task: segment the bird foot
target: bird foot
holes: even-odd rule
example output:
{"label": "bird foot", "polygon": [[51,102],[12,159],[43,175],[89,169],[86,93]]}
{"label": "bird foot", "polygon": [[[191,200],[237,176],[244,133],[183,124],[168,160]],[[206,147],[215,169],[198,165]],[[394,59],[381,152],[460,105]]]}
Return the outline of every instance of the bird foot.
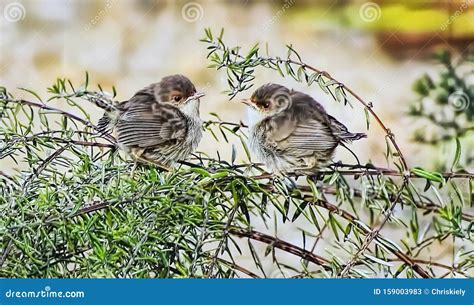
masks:
{"label": "bird foot", "polygon": [[338,161],[336,162],[335,162],[331,164],[328,165],[328,167],[332,170],[334,170],[338,168],[339,167],[345,166],[344,165],[342,161]]}

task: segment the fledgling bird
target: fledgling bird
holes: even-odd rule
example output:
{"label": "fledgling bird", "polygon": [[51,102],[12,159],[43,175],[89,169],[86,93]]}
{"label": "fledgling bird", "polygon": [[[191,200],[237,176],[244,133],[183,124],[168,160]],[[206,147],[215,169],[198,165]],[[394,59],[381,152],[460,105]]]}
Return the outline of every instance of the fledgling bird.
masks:
{"label": "fledgling bird", "polygon": [[116,138],[119,146],[137,161],[147,163],[151,163],[168,171],[178,160],[183,160],[196,149],[202,137],[202,121],[199,115],[199,109],[200,99],[205,93],[197,93],[194,84],[186,77],[182,75],[171,75],[163,78],[160,82],[152,84],[139,91],[130,99],[109,107],[103,117],[99,120],[98,129],[104,132],[111,132]]}
{"label": "fledgling bird", "polygon": [[281,85],[270,83],[258,88],[250,98],[242,101],[250,107],[249,138],[249,146],[259,161],[264,163],[272,172],[280,174],[288,173],[313,174],[316,170],[329,164],[337,146],[366,137],[364,133],[352,133],[341,123],[327,113],[321,104],[307,94],[289,89]]}

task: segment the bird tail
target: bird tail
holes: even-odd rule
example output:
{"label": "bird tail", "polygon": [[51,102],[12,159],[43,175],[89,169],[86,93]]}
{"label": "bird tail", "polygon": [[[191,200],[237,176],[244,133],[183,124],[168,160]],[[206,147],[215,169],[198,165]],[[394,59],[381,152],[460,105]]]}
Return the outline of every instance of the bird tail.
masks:
{"label": "bird tail", "polygon": [[98,107],[104,110],[105,112],[101,119],[98,120],[97,126],[98,130],[103,134],[110,134],[113,123],[113,118],[117,108],[110,99],[105,96],[98,93],[88,96],[88,101],[94,104]]}
{"label": "bird tail", "polygon": [[115,110],[116,108],[112,101],[110,100],[106,97],[100,94],[96,94],[92,96],[89,96],[88,98],[89,102],[93,103],[94,104],[98,107],[106,111],[107,112],[111,112]]}
{"label": "bird tail", "polygon": [[349,132],[346,126],[338,121],[333,117],[329,115],[328,114],[331,130],[332,128],[333,133],[340,141],[345,142],[350,142],[364,138],[368,136],[364,133],[353,133]]}
{"label": "bird tail", "polygon": [[354,133],[349,132],[339,135],[341,140],[345,142],[350,142],[364,138],[365,138],[368,136],[364,133]]}

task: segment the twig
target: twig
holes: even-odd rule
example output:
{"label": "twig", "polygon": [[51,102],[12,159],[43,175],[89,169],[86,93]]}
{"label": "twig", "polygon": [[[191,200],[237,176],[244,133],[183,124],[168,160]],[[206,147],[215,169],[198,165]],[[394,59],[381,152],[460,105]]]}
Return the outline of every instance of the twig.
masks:
{"label": "twig", "polygon": [[34,169],[34,174],[30,175],[30,177],[24,182],[22,187],[25,193],[28,188],[28,186],[31,181],[35,176],[38,177],[43,170],[55,159],[65,151],[69,146],[69,144],[66,144],[58,149],[52,154],[45,159],[35,171]]}
{"label": "twig", "polygon": [[214,125],[225,126],[232,126],[237,127],[248,128],[248,125],[247,125],[242,122],[237,123],[224,121],[218,121],[208,120],[203,123],[204,126]]}
{"label": "twig", "polygon": [[305,260],[307,260],[323,267],[326,269],[330,269],[331,268],[327,265],[331,263],[323,257],[314,254],[304,249],[272,236],[265,234],[252,230],[246,230],[241,228],[235,227],[231,227],[229,230],[230,234],[236,235],[236,236],[249,238],[258,241],[265,243],[272,246],[272,247],[277,248],[300,257]]}
{"label": "twig", "polygon": [[234,269],[239,271],[253,278],[260,278],[259,276],[252,272],[232,262],[230,262],[221,258],[218,258],[218,262],[219,261]]}
{"label": "twig", "polygon": [[54,142],[70,144],[74,144],[82,146],[100,147],[103,148],[116,148],[116,145],[112,144],[96,142],[92,142],[77,140],[58,138],[60,137],[54,137],[39,135],[32,135],[34,136],[25,137],[24,140],[29,141],[36,140],[34,139],[42,138],[48,140],[54,141]]}
{"label": "twig", "polygon": [[76,121],[80,122],[86,126],[92,128],[92,129],[96,129],[96,127],[86,120],[76,115],[57,108],[43,104],[33,102],[21,99],[22,100],[8,100],[8,102],[13,102],[34,107],[51,111],[56,112],[62,115],[70,118]]}
{"label": "twig", "polygon": [[[421,202],[414,201],[415,206],[420,209],[437,213],[441,213],[440,212],[441,207],[435,204],[431,201],[419,201]],[[337,189],[333,187],[325,187],[320,188],[320,191],[327,194],[336,195],[338,194]],[[474,215],[462,212],[461,217],[463,220],[470,221],[474,221]],[[312,190],[309,186],[303,185],[297,185],[297,189],[303,192],[312,192]],[[353,189],[354,193],[353,193],[355,197],[363,197],[362,191],[357,189]],[[403,198],[400,198],[400,202],[404,205],[411,205],[406,202]],[[380,195],[376,195],[373,199],[382,199]]]}
{"label": "twig", "polygon": [[[436,262],[419,259],[413,259],[412,258],[413,262],[420,264],[436,266],[442,268],[449,270],[451,271],[449,272],[455,272],[464,276],[467,278],[469,278],[469,277],[465,272],[461,271],[457,268],[453,266],[450,266]],[[395,261],[393,262],[399,261],[403,261],[400,259],[390,258],[386,260],[389,261]]]}
{"label": "twig", "polygon": [[[371,168],[373,169],[361,170],[320,170],[313,172],[315,173],[309,177],[315,177],[318,175],[331,175],[337,173],[342,176],[381,176],[379,175],[398,177],[403,177],[425,179],[424,177],[418,176],[411,172],[409,173],[401,173],[397,171],[383,168]],[[444,172],[439,174],[446,179],[457,178],[474,179],[474,173],[470,173],[464,172],[460,173],[448,172]],[[269,179],[274,177],[274,175],[270,173],[264,173],[250,178],[257,180]],[[289,173],[288,176],[298,177],[301,176],[293,173]]]}
{"label": "twig", "polygon": [[[97,127],[86,120],[76,115],[60,109],[44,104],[37,103],[21,99],[22,100],[16,100],[8,99],[7,101],[38,108],[56,112],[64,116],[72,119],[79,122],[88,127],[100,132],[100,131]],[[104,134],[103,137],[115,142],[115,138],[110,135],[108,135]]]}

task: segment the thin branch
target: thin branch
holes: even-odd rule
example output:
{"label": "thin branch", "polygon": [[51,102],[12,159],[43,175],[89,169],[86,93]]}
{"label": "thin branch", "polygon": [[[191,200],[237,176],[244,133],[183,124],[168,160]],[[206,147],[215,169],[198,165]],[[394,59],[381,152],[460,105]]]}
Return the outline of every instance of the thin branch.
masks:
{"label": "thin branch", "polygon": [[22,100],[10,100],[9,98],[8,102],[20,103],[20,104],[47,110],[55,112],[60,114],[66,117],[68,117],[76,121],[80,122],[86,126],[92,128],[92,129],[96,129],[96,127],[86,120],[76,115],[54,107],[44,104],[37,103],[21,99]]}
{"label": "thin branch", "polygon": [[312,262],[325,268],[326,269],[330,269],[329,264],[331,263],[323,257],[314,254],[304,249],[272,236],[252,230],[246,230],[241,228],[235,227],[230,227],[229,229],[229,233],[239,237],[244,237],[248,238],[265,243],[272,246],[272,247],[277,248],[300,257],[305,260]]}
{"label": "thin branch", "polygon": [[[315,173],[309,177],[316,177],[319,175],[331,175],[336,173],[342,176],[378,176],[385,175],[383,176],[402,177],[412,178],[427,179],[424,177],[418,176],[411,172],[409,173],[400,173],[399,171],[381,168],[372,168],[365,170],[320,170],[313,172]],[[474,173],[464,172],[454,173],[456,172],[444,172],[439,174],[446,179],[457,178],[470,179],[474,179]],[[256,176],[251,177],[256,180],[270,179],[274,177],[274,174],[268,173],[264,173]],[[289,172],[288,176],[295,177],[300,177],[301,175],[290,173]]]}
{"label": "thin branch", "polygon": [[33,174],[30,175],[23,184],[22,189],[23,187],[23,193],[25,193],[28,188],[29,184],[34,178],[34,177],[38,177],[43,170],[55,159],[65,151],[69,146],[69,144],[66,144],[58,149],[52,154],[45,159],[37,168],[33,170]]}
{"label": "thin branch", "polygon": [[[441,207],[435,204],[431,201],[421,201],[420,202],[414,201],[415,206],[419,209],[436,213],[440,213]],[[324,186],[318,190],[327,194],[333,195],[337,195],[338,193],[337,189],[333,187]],[[462,212],[460,217],[464,220],[469,221],[474,221],[474,215]],[[303,192],[308,192],[312,193],[313,191],[309,186],[303,185],[297,185],[297,189]],[[362,191],[357,189],[353,189],[353,196],[362,198],[363,196]],[[399,202],[405,205],[411,205],[402,198],[401,197]],[[373,199],[384,199],[380,195],[376,195]],[[426,199],[428,198],[423,198]]]}
{"label": "thin branch", "polygon": [[[22,100],[16,100],[8,99],[7,102],[19,103],[20,104],[47,110],[51,111],[56,112],[64,116],[79,122],[88,127],[93,129],[97,131],[101,134],[100,130],[97,127],[86,120],[72,113],[44,104],[42,104],[25,100],[21,99]],[[103,137],[111,141],[115,142],[115,139],[110,135],[105,135],[104,133]]]}
{"label": "thin branch", "polygon": [[244,128],[248,128],[248,125],[247,125],[242,122],[237,123],[225,121],[218,121],[208,120],[203,123],[204,126],[214,125],[223,126],[231,126]]}
{"label": "thin branch", "polygon": [[[450,266],[436,262],[419,259],[413,259],[413,263],[414,262],[419,264],[430,265],[450,270],[450,272],[455,272],[464,276],[467,278],[470,278],[466,273],[453,266]],[[386,261],[392,262],[403,261],[400,259],[390,258]]]}
{"label": "thin branch", "polygon": [[44,139],[53,141],[58,143],[73,144],[83,146],[87,146],[105,148],[116,148],[116,145],[112,144],[96,142],[92,142],[79,140],[67,139],[57,137],[53,137],[42,135],[38,135],[37,134],[23,138],[23,140],[30,141],[32,141],[36,139]]}
{"label": "thin branch", "polygon": [[218,258],[217,260],[230,267],[243,273],[252,278],[259,278],[261,277],[252,272],[232,262],[230,262],[221,258]]}

